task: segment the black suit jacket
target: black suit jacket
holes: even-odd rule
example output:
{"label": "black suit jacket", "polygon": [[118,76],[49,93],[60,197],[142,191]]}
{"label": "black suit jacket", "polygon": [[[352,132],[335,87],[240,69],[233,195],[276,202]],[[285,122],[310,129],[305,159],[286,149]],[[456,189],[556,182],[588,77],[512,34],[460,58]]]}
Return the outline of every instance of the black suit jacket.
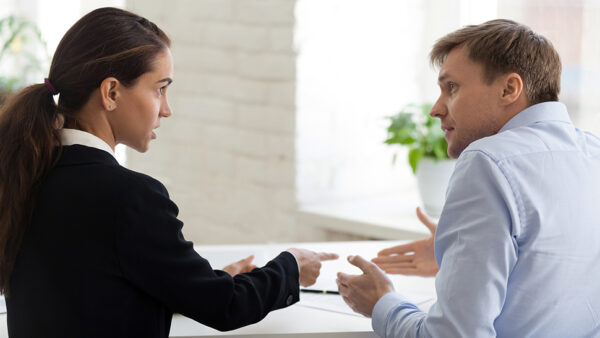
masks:
{"label": "black suit jacket", "polygon": [[229,330],[260,321],[270,311],[290,305],[299,300],[298,267],[293,256],[285,251],[262,268],[232,278],[225,272],[212,269],[209,263],[194,251],[192,243],[185,240],[181,232],[182,224],[177,218],[178,210],[161,183],[148,176],[121,167],[109,153],[93,148],[76,145],[64,147],[60,160],[45,178],[35,199],[36,204],[14,267],[7,302],[9,336],[16,337],[168,337],[173,312],[179,313],[219,330]]}

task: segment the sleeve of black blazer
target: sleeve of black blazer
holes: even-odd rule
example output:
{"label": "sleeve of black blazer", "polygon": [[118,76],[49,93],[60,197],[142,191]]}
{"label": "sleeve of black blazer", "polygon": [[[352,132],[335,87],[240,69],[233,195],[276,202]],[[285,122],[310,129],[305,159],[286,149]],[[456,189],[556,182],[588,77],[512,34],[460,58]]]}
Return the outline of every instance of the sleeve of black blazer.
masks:
{"label": "sleeve of black blazer", "polygon": [[177,219],[178,210],[176,205],[169,199],[167,191],[161,183],[145,175],[137,174],[122,184],[121,202],[116,222],[116,250],[123,274],[132,284],[140,288],[165,305],[173,312],[179,313],[218,330],[230,330],[260,321],[269,312],[289,305],[299,300],[299,274],[296,260],[289,252],[283,252],[264,267],[245,274],[239,274],[232,278],[229,274],[219,270],[213,270],[209,263],[195,252],[192,243],[184,239],[181,230],[183,223]]}

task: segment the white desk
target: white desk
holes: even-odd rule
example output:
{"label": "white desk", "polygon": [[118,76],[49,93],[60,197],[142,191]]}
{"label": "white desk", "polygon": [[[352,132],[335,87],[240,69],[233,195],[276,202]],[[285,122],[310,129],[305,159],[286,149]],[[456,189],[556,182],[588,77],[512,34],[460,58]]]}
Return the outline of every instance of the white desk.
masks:
{"label": "white desk", "polygon": [[[371,319],[306,307],[296,304],[290,307],[272,312],[261,322],[228,332],[220,332],[180,315],[175,315],[172,322],[170,336],[175,337],[203,337],[216,335],[226,337],[242,336],[263,337],[282,337],[291,338],[312,336],[329,338],[346,337],[352,338],[365,337],[377,337],[372,331]],[[282,251],[290,247],[299,247],[322,251],[335,252],[340,254],[341,258],[337,261],[324,262],[319,279],[313,288],[320,289],[331,289],[335,282],[335,276],[338,271],[353,273],[359,273],[358,269],[347,263],[345,257],[350,254],[360,254],[367,258],[371,258],[381,249],[401,242],[395,241],[370,241],[366,242],[337,242],[274,244],[264,245],[227,245],[199,246],[195,249],[204,257],[210,261],[213,268],[219,268],[254,253],[256,265],[262,265]],[[428,278],[398,276],[391,276],[397,290],[412,293],[435,295],[434,278]],[[0,337],[7,337],[6,322],[6,315],[2,314],[0,320]],[[423,304],[422,309],[427,310],[433,301]]]}
{"label": "white desk", "polygon": [[[219,332],[180,315],[174,315],[171,330],[171,336],[184,337],[202,337],[220,335],[227,337],[245,335],[269,337],[282,336],[290,338],[311,336],[316,337],[377,337],[372,331],[371,319],[306,307],[296,304],[290,307],[272,312],[261,322],[228,332]],[[335,284],[336,273],[339,271],[358,274],[359,270],[348,263],[345,258],[351,254],[360,254],[367,258],[373,258],[378,251],[386,247],[402,243],[397,241],[362,241],[355,242],[293,243],[289,244],[257,245],[201,246],[195,248],[199,253],[210,261],[214,268],[221,268],[225,265],[245,257],[250,254],[255,254],[255,261],[258,265],[262,265],[282,251],[293,246],[321,251],[334,252],[340,254],[340,260],[324,262],[319,279],[313,288],[318,289],[331,289]],[[392,276],[395,285],[397,290],[412,293],[435,295],[434,278],[427,278],[400,276]],[[428,309],[433,301],[423,304],[422,309]]]}

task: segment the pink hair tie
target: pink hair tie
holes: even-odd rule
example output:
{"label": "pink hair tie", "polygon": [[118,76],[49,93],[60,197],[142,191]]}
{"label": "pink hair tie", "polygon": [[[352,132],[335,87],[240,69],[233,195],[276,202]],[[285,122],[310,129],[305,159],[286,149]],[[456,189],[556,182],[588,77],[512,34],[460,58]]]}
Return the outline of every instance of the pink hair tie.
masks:
{"label": "pink hair tie", "polygon": [[52,84],[48,78],[45,78],[44,81],[45,86],[46,86],[49,91],[53,96],[58,94],[59,93],[56,89]]}

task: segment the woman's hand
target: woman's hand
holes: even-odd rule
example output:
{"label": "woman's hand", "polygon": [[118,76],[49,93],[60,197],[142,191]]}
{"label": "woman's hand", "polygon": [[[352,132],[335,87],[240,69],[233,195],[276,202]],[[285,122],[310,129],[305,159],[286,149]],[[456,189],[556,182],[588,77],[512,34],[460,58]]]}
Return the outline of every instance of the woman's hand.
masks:
{"label": "woman's hand", "polygon": [[374,263],[387,273],[394,274],[415,275],[425,277],[432,277],[436,275],[438,271],[438,266],[434,254],[434,237],[437,225],[418,208],[416,211],[419,219],[431,232],[431,237],[426,239],[392,247],[383,250],[378,253],[378,257],[372,259],[373,264]]}
{"label": "woman's hand", "polygon": [[228,265],[222,269],[224,271],[231,275],[232,277],[238,274],[243,273],[249,272],[258,267],[252,263],[253,258],[254,260],[254,255],[251,255],[246,258],[236,262]]}
{"label": "woman's hand", "polygon": [[287,249],[287,251],[294,255],[298,264],[300,271],[300,284],[303,286],[309,286],[315,283],[320,273],[321,261],[337,259],[339,256],[334,253],[325,253],[321,252],[319,253],[304,249],[294,248]]}

